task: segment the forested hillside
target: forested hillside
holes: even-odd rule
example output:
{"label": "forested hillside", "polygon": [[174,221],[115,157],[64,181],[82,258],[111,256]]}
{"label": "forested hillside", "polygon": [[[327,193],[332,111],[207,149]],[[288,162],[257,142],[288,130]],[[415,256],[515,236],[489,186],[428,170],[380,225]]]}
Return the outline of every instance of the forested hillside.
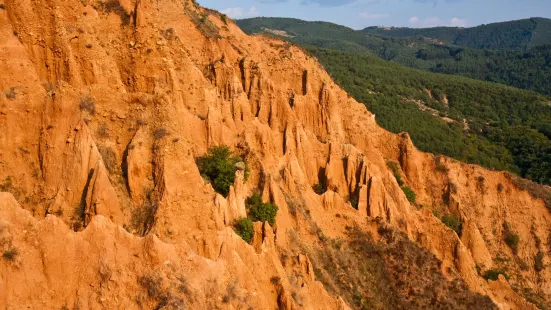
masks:
{"label": "forested hillside", "polygon": [[545,44],[551,43],[551,20],[543,18],[532,18],[520,20],[488,24],[470,28],[446,27],[422,28],[395,28],[369,27],[361,30],[366,33],[397,37],[427,37],[440,40],[450,44],[479,49],[515,49],[522,50]]}
{"label": "forested hillside", "polygon": [[[458,28],[449,28],[443,27],[423,29],[395,28],[389,31],[379,28],[372,29],[376,34],[358,31],[342,26],[324,22],[308,22],[296,19],[280,18],[256,18],[237,21],[241,28],[249,34],[256,33],[283,34],[282,38],[291,42],[366,55],[373,55],[414,68],[435,72],[465,76],[477,79],[496,82],[539,92],[543,94],[551,95],[551,83],[547,82],[551,79],[551,45],[543,45],[525,51],[513,50],[485,50],[441,44],[441,40],[446,42],[456,40]],[[532,34],[539,36],[538,42],[544,42],[548,38],[547,19],[537,25],[538,31]],[[470,28],[485,34],[483,28]],[[377,33],[394,34],[394,36],[384,36]],[[522,26],[529,20],[517,23]],[[426,37],[438,38],[438,40],[430,39]],[[505,25],[515,25],[512,22]]]}
{"label": "forested hillside", "polygon": [[541,183],[551,184],[551,99],[535,93],[501,85],[464,78],[425,72],[408,68],[370,56],[360,55],[338,51],[309,47],[308,51],[319,60],[335,81],[359,101],[365,103],[369,110],[373,111],[379,124],[393,132],[407,131],[416,145],[422,150],[453,157],[466,162],[476,163],[492,169],[504,169]]}

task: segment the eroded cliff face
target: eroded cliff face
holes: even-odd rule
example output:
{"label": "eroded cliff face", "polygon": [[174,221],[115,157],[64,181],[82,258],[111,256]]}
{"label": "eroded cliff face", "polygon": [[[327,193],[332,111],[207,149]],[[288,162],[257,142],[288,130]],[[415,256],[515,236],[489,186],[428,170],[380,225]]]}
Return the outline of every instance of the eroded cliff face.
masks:
{"label": "eroded cliff face", "polygon": [[[5,0],[0,16],[0,189],[0,238],[0,304],[8,309],[32,308],[109,309],[115,308],[270,309],[342,309],[367,307],[362,296],[373,295],[369,306],[377,308],[399,307],[424,308],[423,298],[461,309],[491,308],[512,309],[535,308],[520,295],[545,304],[551,295],[551,271],[544,266],[549,262],[551,215],[542,200],[519,188],[514,177],[417,151],[406,134],[394,135],[378,127],[374,116],[335,84],[316,61],[294,46],[271,38],[245,36],[236,25],[215,11],[206,10],[189,1],[109,0]],[[225,199],[201,178],[195,160],[213,145],[227,145],[246,158],[251,173],[246,181],[242,172],[237,172],[236,182]],[[231,229],[234,221],[246,215],[245,199],[257,191],[280,207],[275,226],[256,222],[252,246],[246,243]],[[398,162],[405,183],[417,193],[417,204],[409,203],[387,162]],[[444,225],[433,213],[453,213],[463,221],[461,237]],[[491,269],[507,271],[510,280],[487,281],[480,275]],[[513,232],[521,238],[515,254],[504,240]],[[321,183],[328,191],[318,196],[311,187]],[[538,253],[542,253],[543,270],[533,268]],[[379,264],[386,273],[364,279],[379,272],[368,263]],[[385,293],[399,294],[399,300],[386,300]],[[439,285],[425,285],[428,277]],[[373,271],[358,272],[360,266]]]}

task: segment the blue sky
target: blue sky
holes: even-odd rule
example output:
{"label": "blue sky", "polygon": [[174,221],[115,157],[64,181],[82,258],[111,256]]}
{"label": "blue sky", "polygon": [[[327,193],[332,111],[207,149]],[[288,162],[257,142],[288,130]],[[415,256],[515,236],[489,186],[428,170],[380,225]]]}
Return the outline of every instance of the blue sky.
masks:
{"label": "blue sky", "polygon": [[534,17],[544,17],[551,18],[551,0],[339,0],[196,0],[203,6],[221,11],[233,18],[244,18],[261,16],[290,17],[308,20],[317,20],[328,21],[358,29],[373,25],[382,26],[430,27],[442,25],[467,27],[495,22]]}

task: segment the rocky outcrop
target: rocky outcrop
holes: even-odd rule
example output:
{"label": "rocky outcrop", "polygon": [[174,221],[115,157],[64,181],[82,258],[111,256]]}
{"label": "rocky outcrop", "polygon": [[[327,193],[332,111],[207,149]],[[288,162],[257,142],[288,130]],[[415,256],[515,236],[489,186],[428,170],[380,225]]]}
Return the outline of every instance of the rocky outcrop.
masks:
{"label": "rocky outcrop", "polygon": [[[510,176],[417,151],[407,134],[395,135],[378,127],[373,114],[335,85],[316,61],[298,48],[269,37],[249,37],[216,12],[198,7],[193,1],[48,1],[37,2],[8,0],[0,13],[0,132],[5,133],[0,138],[0,190],[9,194],[0,194],[0,245],[7,257],[0,260],[0,302],[8,308],[150,308],[161,307],[205,309],[223,308],[342,309],[359,306],[334,294],[330,284],[317,281],[316,267],[307,255],[309,249],[347,241],[350,226],[378,235],[371,223],[377,221],[402,232],[441,261],[440,270],[450,281],[464,281],[470,291],[489,296],[502,309],[524,309],[529,304],[510,287],[529,289],[546,302],[550,300],[550,270],[535,271],[531,265],[538,252],[548,261],[551,216],[543,201],[518,188]],[[200,176],[195,160],[213,145],[227,145],[246,159],[249,175],[240,170],[227,198],[218,194]],[[247,244],[233,232],[232,223],[246,215],[245,199],[255,192],[280,207],[275,226],[256,222],[252,245]],[[404,182],[417,193],[417,203],[410,203],[386,162],[398,162]],[[453,213],[463,221],[461,237],[432,214],[440,212]],[[482,278],[486,271],[500,268],[507,271],[510,280],[500,279],[500,286]],[[521,238],[515,254],[505,242],[504,224]],[[320,195],[311,188],[317,184],[328,191]]]}

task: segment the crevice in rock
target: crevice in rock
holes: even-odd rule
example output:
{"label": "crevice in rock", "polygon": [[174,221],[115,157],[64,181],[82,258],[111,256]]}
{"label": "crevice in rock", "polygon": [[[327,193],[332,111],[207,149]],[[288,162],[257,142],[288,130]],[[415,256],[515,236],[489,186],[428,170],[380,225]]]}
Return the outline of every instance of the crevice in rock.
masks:
{"label": "crevice in rock", "polygon": [[45,156],[44,152],[44,148],[45,146],[43,141],[44,137],[44,131],[47,129],[42,128],[40,131],[40,135],[38,139],[38,159],[39,167],[41,174],[42,179],[44,179],[44,156]]}
{"label": "crevice in rock", "polygon": [[80,202],[75,211],[74,217],[73,228],[74,231],[78,231],[82,228],[85,228],[87,224],[86,217],[87,210],[90,206],[87,206],[87,199],[91,184],[95,171],[95,169],[91,168],[88,174],[87,180],[83,189]]}
{"label": "crevice in rock", "polygon": [[292,91],[289,97],[289,106],[292,108],[294,108],[295,104],[295,93],[293,92]]}
{"label": "crevice in rock", "polygon": [[159,204],[163,197],[165,189],[164,176],[164,163],[162,155],[160,153],[162,148],[159,144],[163,144],[162,138],[161,138],[154,142],[153,149],[152,171],[153,183],[154,183],[153,190],[146,194],[145,209],[145,216],[143,220],[143,228],[140,233],[143,236],[147,235],[153,228],[156,220],[156,215],[159,208]]}
{"label": "crevice in rock", "polygon": [[137,0],[134,7],[134,10],[131,12],[133,20],[132,19],[133,27],[135,30],[137,26],[137,20],[138,8],[141,3],[141,0]]}
{"label": "crevice in rock", "polygon": [[154,190],[145,193],[145,200],[141,206],[133,212],[131,222],[132,220],[132,224],[137,231],[140,236],[144,236],[148,234],[152,229],[155,223],[157,210],[158,212],[159,205],[154,196]]}
{"label": "crevice in rock", "polygon": [[123,152],[122,156],[122,160],[120,168],[121,168],[121,175],[123,179],[128,196],[132,195],[131,194],[130,186],[129,181],[128,160],[128,156],[129,150],[133,149],[132,141],[133,140],[131,140]]}
{"label": "crevice in rock", "polygon": [[246,58],[243,58],[239,63],[239,67],[241,76],[241,80],[243,91],[249,95],[247,92],[246,85],[246,77],[245,64]]}
{"label": "crevice in rock", "polygon": [[325,97],[325,87],[326,87],[324,83],[320,89],[318,96],[318,102],[320,105],[323,104]]}
{"label": "crevice in rock", "polygon": [[349,184],[350,180],[348,174],[348,169],[350,160],[348,156],[342,158],[343,166],[343,168],[345,179]]}
{"label": "crevice in rock", "polygon": [[373,203],[372,198],[373,192],[372,194],[373,186],[373,177],[371,177],[367,182],[367,214],[365,214],[369,217],[373,217],[372,208]]}
{"label": "crevice in rock", "polygon": [[282,150],[284,156],[287,152],[287,136],[288,128],[287,126],[283,132],[282,137]]}
{"label": "crevice in rock", "polygon": [[362,172],[364,167],[364,163],[362,159],[359,164],[356,166],[355,177],[355,188],[352,190],[357,191],[358,195],[361,187],[364,183],[366,181],[362,181]]}
{"label": "crevice in rock", "polygon": [[306,70],[304,70],[302,76],[302,88],[303,96],[306,96],[308,92],[308,71]]}
{"label": "crevice in rock", "polygon": [[322,186],[322,188],[327,189],[327,183],[326,168],[324,167],[320,167],[318,170],[318,184]]}

